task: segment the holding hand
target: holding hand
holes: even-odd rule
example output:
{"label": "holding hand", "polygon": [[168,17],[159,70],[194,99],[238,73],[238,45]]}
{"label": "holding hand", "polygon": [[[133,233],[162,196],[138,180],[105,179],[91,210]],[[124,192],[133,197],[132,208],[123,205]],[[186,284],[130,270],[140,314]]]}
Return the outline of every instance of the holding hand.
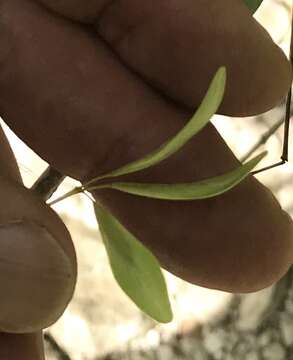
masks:
{"label": "holding hand", "polygon": [[[113,1],[62,1],[0,0],[0,115],[23,140],[60,172],[84,182],[136,159],[156,148],[180,129],[201,101],[212,77],[219,66],[226,65],[228,75],[227,91],[221,110],[225,114],[245,116],[265,111],[277,104],[289,88],[291,81],[291,69],[288,61],[240,0],[218,1],[174,1],[170,0],[139,2],[133,0]],[[255,291],[271,284],[286,272],[292,261],[292,221],[282,210],[270,191],[251,176],[235,189],[217,198],[192,202],[174,202],[140,198],[110,190],[99,190],[93,195],[108,209],[157,256],[163,267],[184,279],[203,286],[237,292]],[[124,176],[123,180],[147,182],[190,182],[221,174],[236,167],[239,163],[213,126],[209,125],[180,151],[154,168],[135,174]]]}

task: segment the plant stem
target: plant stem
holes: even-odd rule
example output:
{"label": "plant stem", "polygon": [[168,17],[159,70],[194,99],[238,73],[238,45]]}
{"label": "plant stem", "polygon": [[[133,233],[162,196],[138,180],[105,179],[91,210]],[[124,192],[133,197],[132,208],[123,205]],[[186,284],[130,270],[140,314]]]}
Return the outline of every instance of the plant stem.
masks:
{"label": "plant stem", "polygon": [[50,198],[54,193],[63,181],[64,180],[66,176],[62,174],[57,170],[50,166],[47,167],[47,168],[37,180],[30,189],[40,196],[46,201],[50,199]]}
{"label": "plant stem", "polygon": [[[266,167],[260,169],[252,173],[254,175],[274,168],[284,164],[289,161],[288,160],[289,138],[290,123],[291,115],[292,92],[292,82],[287,96],[286,105],[286,110],[284,124],[283,150],[282,153],[281,157],[281,161],[278,162]],[[291,67],[293,70],[293,9],[290,11],[292,12],[291,17],[291,28],[290,49],[289,59],[290,61]]]}
{"label": "plant stem", "polygon": [[64,348],[59,345],[61,344],[59,344],[51,333],[47,331],[48,332],[44,333],[44,340],[48,342],[53,350],[54,350],[54,352],[58,354],[60,360],[71,360],[71,358]]}
{"label": "plant stem", "polygon": [[284,119],[282,118],[274,125],[263,134],[260,138],[251,148],[241,159],[241,162],[244,162],[253,155],[255,151],[259,149],[261,146],[266,144],[266,143],[275,132],[283,125],[284,121]]}
{"label": "plant stem", "polygon": [[93,191],[102,189],[111,188],[111,184],[101,184],[103,185],[99,185],[87,187],[85,185],[84,190],[85,191],[91,192]]}
{"label": "plant stem", "polygon": [[[290,120],[291,109],[292,95],[292,86],[291,86],[288,94],[286,106],[286,115],[285,120],[284,137],[283,152],[281,158],[281,159],[286,162],[288,161],[288,156],[289,140]],[[291,31],[290,50],[289,58],[290,60],[292,70],[293,68],[293,7],[291,10],[292,14],[291,15]]]}
{"label": "plant stem", "polygon": [[85,191],[86,190],[83,186],[74,188],[70,191],[61,196],[56,199],[52,201],[47,203],[50,206],[55,205],[57,203],[70,197],[76,195]]}

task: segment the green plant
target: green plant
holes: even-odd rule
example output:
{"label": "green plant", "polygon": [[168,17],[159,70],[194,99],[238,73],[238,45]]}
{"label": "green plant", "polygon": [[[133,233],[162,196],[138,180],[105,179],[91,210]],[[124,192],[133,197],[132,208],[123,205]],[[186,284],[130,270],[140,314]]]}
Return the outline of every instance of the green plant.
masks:
{"label": "green plant", "polygon": [[263,1],[264,0],[244,0],[244,1],[250,10],[254,12],[256,11]]}
{"label": "green plant", "polygon": [[[1,109],[8,124],[34,149],[60,171],[81,181],[83,185],[62,196],[58,201],[75,194],[92,190],[96,200],[95,209],[114,274],[121,286],[141,309],[159,321],[165,322],[171,320],[171,311],[166,288],[159,263],[149,251],[140,244],[140,240],[154,252],[164,267],[184,279],[200,285],[231,291],[253,291],[276,281],[289,267],[290,222],[268,191],[251,177],[235,190],[212,201],[191,201],[220,195],[240,183],[262,158],[264,153],[241,166],[211,125],[205,126],[215,112],[241,116],[253,115],[271,109],[287,91],[291,80],[290,63],[252,16],[261,1],[245,1],[250,11],[239,1],[232,0],[227,7],[222,0],[190,3],[193,16],[183,7],[186,17],[182,27],[177,20],[177,12],[164,6],[162,18],[142,3],[139,8],[136,1],[131,6],[132,11],[151,11],[154,19],[145,32],[128,23],[137,20],[136,14],[123,18],[123,27],[134,30],[127,34],[128,52],[118,40],[119,46],[99,25],[98,9],[88,8],[88,2],[78,1],[76,8],[70,0],[58,1],[42,0],[60,15],[56,15],[34,1],[8,0],[1,3],[0,23],[8,46],[2,49],[14,49],[2,56],[0,73]],[[119,177],[140,171],[164,162],[157,173],[153,168],[153,183],[124,181]],[[172,138],[157,149],[141,159],[133,161],[137,153],[144,154],[176,131],[183,122],[188,111],[198,107],[197,111],[190,121]],[[177,171],[178,162],[172,160],[182,154],[182,179],[200,179],[200,181],[179,183],[170,180]],[[143,221],[145,216],[162,219],[162,224],[172,218],[171,232]],[[205,97],[204,92],[212,75],[221,64],[228,69],[227,88],[223,99],[227,73],[224,67],[219,69]],[[216,166],[218,174],[226,166],[234,171],[209,179]],[[188,164],[186,160],[193,156],[195,148],[198,163],[205,154],[203,164]],[[231,266],[238,256],[241,260],[236,265],[235,273],[231,275]],[[175,44],[183,43],[176,56],[172,57]],[[124,225],[127,212],[132,215],[127,230]],[[263,229],[272,228],[267,239],[263,240]],[[269,249],[279,250],[272,262]],[[142,130],[143,126],[150,132],[146,141]],[[209,163],[207,154],[209,149],[214,156]],[[145,285],[152,289],[146,297]],[[113,171],[108,171],[130,161],[131,162]],[[184,247],[181,243],[181,234],[186,241]],[[204,21],[197,21],[203,11]],[[73,23],[72,18],[87,25]],[[199,141],[191,142],[197,133]],[[256,201],[251,207],[250,196]],[[120,15],[126,14],[127,5]],[[171,163],[169,170],[163,167]],[[122,28],[121,37],[126,34]]]}
{"label": "green plant", "polygon": [[[83,192],[109,188],[139,196],[142,196],[164,200],[195,200],[208,198],[220,195],[234,187],[247,177],[251,170],[262,160],[266,153],[262,153],[238,168],[226,174],[194,183],[176,184],[146,184],[114,181],[116,177],[140,171],[153,166],[167,159],[181,148],[206,125],[217,111],[220,105],[224,95],[226,80],[226,70],[223,66],[217,71],[201,104],[192,119],[172,138],[153,152],[140,159],[111,172],[91,180],[80,187],[73,190],[52,202],[52,205],[73,195]],[[148,249],[147,249],[105,208],[95,201],[94,208],[101,233],[108,255],[113,274],[118,283],[125,292],[141,310],[159,322],[168,322],[172,320],[172,314],[165,282],[158,262]],[[99,182],[107,179],[111,179],[101,184]]]}

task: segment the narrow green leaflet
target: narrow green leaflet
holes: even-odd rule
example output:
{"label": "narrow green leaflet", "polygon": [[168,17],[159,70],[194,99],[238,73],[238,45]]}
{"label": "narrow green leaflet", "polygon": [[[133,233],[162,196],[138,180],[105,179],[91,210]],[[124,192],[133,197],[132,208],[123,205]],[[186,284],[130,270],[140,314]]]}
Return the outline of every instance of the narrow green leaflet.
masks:
{"label": "narrow green leaflet", "polygon": [[166,323],[172,321],[173,316],[170,304],[165,280],[157,260],[148,249],[147,249],[116,219],[106,210],[97,204],[95,204],[95,211],[101,233],[108,255],[111,267],[115,278],[120,286],[124,291],[134,302],[140,309],[158,322]]}
{"label": "narrow green leaflet", "polygon": [[262,0],[244,0],[244,1],[248,7],[252,12],[255,12],[261,4],[264,1]]}
{"label": "narrow green leaflet", "polygon": [[264,152],[238,168],[226,174],[201,181],[192,183],[172,184],[154,184],[132,183],[123,183],[119,182],[110,184],[109,187],[124,192],[140,196],[166,200],[192,200],[210,198],[221,194],[229,190],[241,182],[250,172],[263,158],[267,154]]}
{"label": "narrow green leaflet", "polygon": [[191,119],[173,138],[162,145],[156,150],[147,155],[141,159],[130,163],[120,168],[98,178],[96,178],[85,185],[87,186],[99,180],[111,177],[115,177],[136,172],[145,169],[161,162],[176,152],[182,147],[205,126],[216,112],[223,99],[226,82],[226,71],[225,67],[220,67],[213,79],[207,92],[201,104],[195,114]]}

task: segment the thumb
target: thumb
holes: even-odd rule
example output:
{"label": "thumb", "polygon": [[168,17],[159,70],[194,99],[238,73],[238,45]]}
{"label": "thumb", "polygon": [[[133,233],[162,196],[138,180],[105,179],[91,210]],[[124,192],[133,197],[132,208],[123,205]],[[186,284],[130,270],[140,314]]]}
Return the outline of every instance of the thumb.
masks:
{"label": "thumb", "polygon": [[22,335],[14,334],[10,334],[0,333],[0,358],[10,360],[45,360],[43,345],[42,334],[40,331],[39,333],[29,334],[20,334]]}
{"label": "thumb", "polygon": [[[42,336],[42,332],[37,333],[29,334],[16,334],[0,333],[0,358],[2,359],[19,360],[20,358],[23,360],[45,360]],[[15,159],[7,141],[0,127],[0,142],[1,146],[0,157],[0,171],[8,177],[17,181],[21,182],[21,178],[18,169]]]}
{"label": "thumb", "polygon": [[27,333],[36,331],[47,327],[56,321],[65,309],[73,294],[76,280],[76,260],[74,248],[69,235],[64,225],[54,212],[30,191],[23,187],[20,183],[20,176],[12,153],[1,130],[0,135],[0,200],[5,205],[0,208],[0,282],[1,286],[0,299],[1,306],[0,315],[0,331],[15,333]]}

